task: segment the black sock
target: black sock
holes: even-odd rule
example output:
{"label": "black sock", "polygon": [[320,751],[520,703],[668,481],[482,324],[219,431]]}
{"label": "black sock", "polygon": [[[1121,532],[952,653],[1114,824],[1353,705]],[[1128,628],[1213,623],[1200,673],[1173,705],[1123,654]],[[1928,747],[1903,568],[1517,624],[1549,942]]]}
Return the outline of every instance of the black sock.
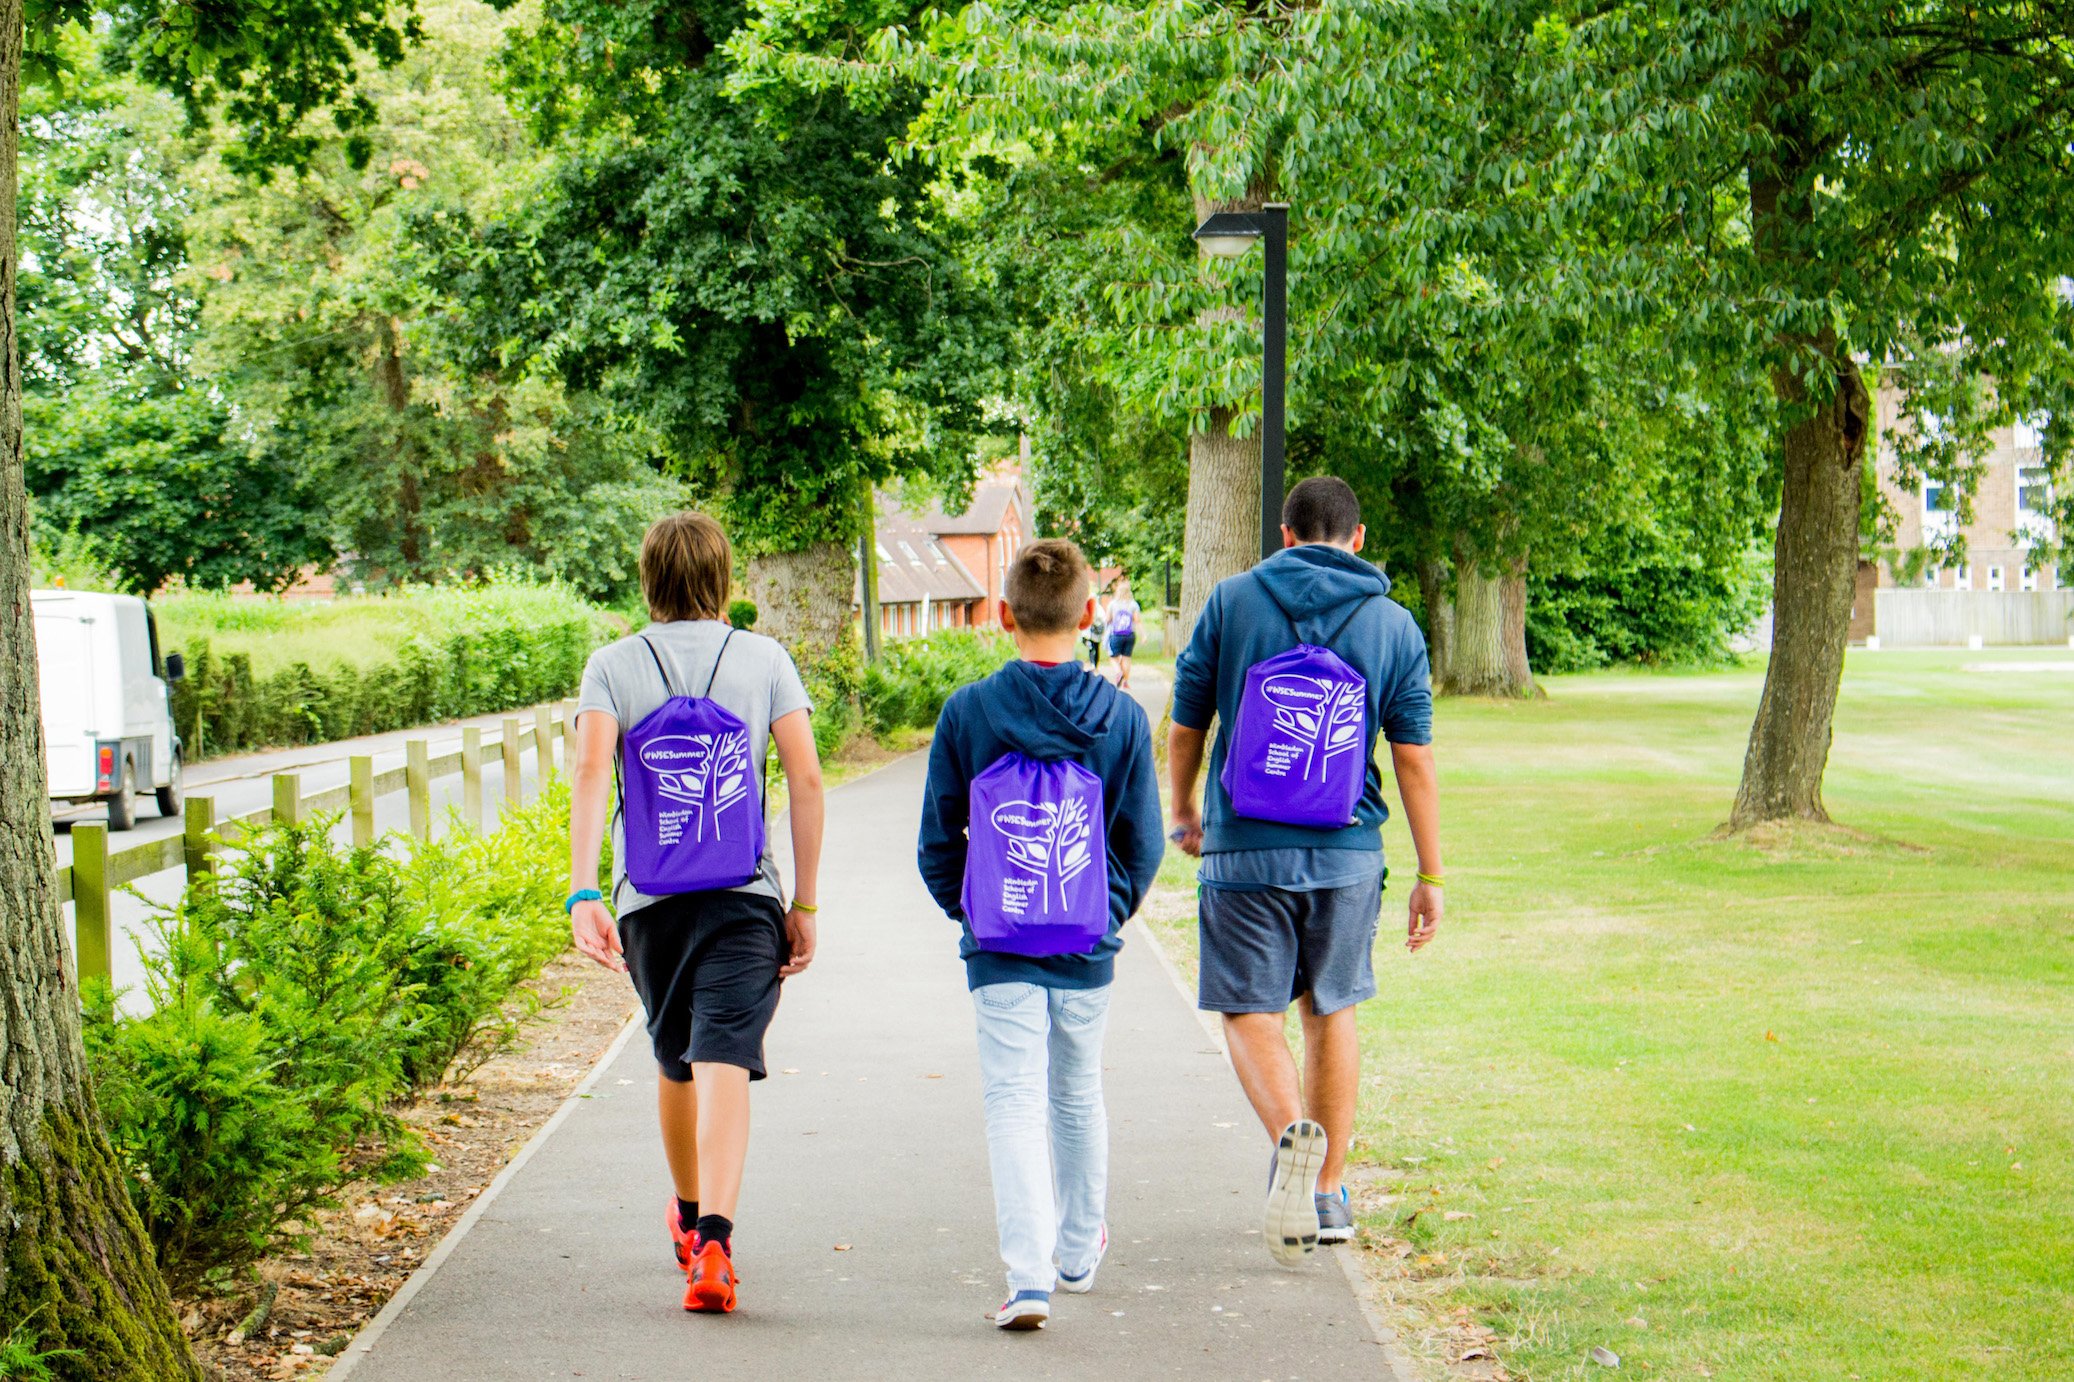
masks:
{"label": "black sock", "polygon": [[708,1214],[700,1216],[696,1224],[696,1229],[702,1243],[718,1241],[726,1250],[732,1251],[730,1241],[733,1224],[727,1217],[715,1214]]}
{"label": "black sock", "polygon": [[680,1227],[687,1230],[693,1229],[699,1218],[699,1205],[697,1200],[688,1200],[680,1196],[676,1200]]}

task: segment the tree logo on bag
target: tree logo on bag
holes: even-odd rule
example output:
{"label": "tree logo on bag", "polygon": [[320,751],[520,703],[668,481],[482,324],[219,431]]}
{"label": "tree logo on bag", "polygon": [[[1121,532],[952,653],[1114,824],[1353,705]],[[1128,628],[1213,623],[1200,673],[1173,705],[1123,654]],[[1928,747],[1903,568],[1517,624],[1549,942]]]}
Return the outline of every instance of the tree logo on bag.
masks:
{"label": "tree logo on bag", "polygon": [[689,808],[697,826],[694,838],[703,840],[706,821],[712,820],[715,839],[721,838],[720,817],[725,810],[745,798],[749,790],[747,732],[660,736],[641,745],[637,761],[650,772],[660,796]]}
{"label": "tree logo on bag", "polygon": [[1273,708],[1275,731],[1290,740],[1269,745],[1263,767],[1272,776],[1286,775],[1299,752],[1302,756],[1301,780],[1311,781],[1314,768],[1329,773],[1332,758],[1360,747],[1365,711],[1365,688],[1360,682],[1299,675],[1265,677],[1260,691]]}
{"label": "tree logo on bag", "polygon": [[1085,797],[1075,795],[1058,802],[1009,801],[992,811],[991,825],[1007,839],[1006,856],[1009,863],[1038,881],[1036,890],[1041,911],[1049,914],[1054,891],[1061,911],[1069,906],[1065,887],[1091,863],[1091,812]]}

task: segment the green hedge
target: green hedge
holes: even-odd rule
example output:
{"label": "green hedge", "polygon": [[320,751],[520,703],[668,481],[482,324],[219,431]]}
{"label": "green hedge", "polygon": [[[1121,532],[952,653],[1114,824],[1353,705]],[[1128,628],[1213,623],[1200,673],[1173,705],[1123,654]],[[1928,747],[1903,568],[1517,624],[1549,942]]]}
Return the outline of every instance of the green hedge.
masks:
{"label": "green hedge", "polygon": [[[527,706],[573,694],[589,653],[613,633],[603,613],[561,590],[490,588],[345,601],[335,606],[298,606],[189,597],[166,603],[161,641],[186,656],[187,676],[174,687],[173,713],[190,759],[257,748],[321,742]],[[293,648],[296,657],[281,666],[280,647]]]}
{"label": "green hedge", "polygon": [[146,1012],[123,1012],[104,980],[86,989],[85,1038],[101,1110],[162,1269],[177,1291],[226,1282],[262,1255],[302,1238],[310,1214],[353,1180],[402,1178],[422,1170],[426,1152],[395,1115],[396,1102],[508,1046],[525,1009],[506,1006],[515,989],[568,942],[561,902],[567,860],[567,788],[559,777],[534,805],[504,812],[500,830],[486,836],[455,822],[442,839],[407,850],[346,848],[331,838],[336,817],[266,827],[225,858],[219,877],[190,886],[177,904],[155,913],[153,944],[145,948]]}
{"label": "green hedge", "polygon": [[953,630],[888,643],[879,662],[864,669],[859,698],[864,723],[873,733],[882,736],[903,728],[932,729],[946,701],[957,688],[985,677],[1016,656],[1012,640],[1003,634],[961,630]]}

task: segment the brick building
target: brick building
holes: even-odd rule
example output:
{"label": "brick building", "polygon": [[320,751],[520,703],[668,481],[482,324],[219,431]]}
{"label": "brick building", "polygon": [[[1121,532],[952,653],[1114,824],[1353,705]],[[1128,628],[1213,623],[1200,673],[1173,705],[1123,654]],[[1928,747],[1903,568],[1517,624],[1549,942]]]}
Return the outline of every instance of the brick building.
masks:
{"label": "brick building", "polygon": [[[1009,562],[1035,534],[1031,503],[1019,462],[1010,461],[981,478],[964,513],[951,516],[938,503],[921,512],[900,508],[890,496],[879,495],[876,540],[881,630],[889,637],[914,636],[945,628],[999,627],[998,610]],[[852,605],[861,612],[861,578]]]}

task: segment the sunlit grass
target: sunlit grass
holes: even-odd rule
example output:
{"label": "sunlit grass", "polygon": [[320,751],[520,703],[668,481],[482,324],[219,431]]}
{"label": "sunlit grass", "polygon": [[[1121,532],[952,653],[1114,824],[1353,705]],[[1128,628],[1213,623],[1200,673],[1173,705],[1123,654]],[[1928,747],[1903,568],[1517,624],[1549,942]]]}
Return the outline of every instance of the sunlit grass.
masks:
{"label": "sunlit grass", "polygon": [[[1439,722],[1451,912],[1442,940],[1415,959],[1400,946],[1402,889],[1392,886],[1377,954],[1382,997],[1363,1009],[1366,1084],[1356,1159],[1370,1239],[1409,1241],[1372,1259],[1432,1358],[1463,1336],[1457,1306],[1496,1332],[1505,1363],[1533,1378],[1603,1375],[1585,1356],[1595,1344],[1615,1351],[1629,1374],[1729,1378],[2063,1378],[2074,1375],[2074,676],[2074,652],[1853,653],[1850,657],[1825,796],[1840,826],[1714,838],[1732,798],[1761,670],[1685,675],[1614,673],[1551,679],[1546,702],[1442,704]],[[1393,819],[1386,844],[1401,877],[1411,866],[1408,838]],[[1192,926],[1162,926],[1192,960]],[[1165,878],[1186,886],[1191,871],[1170,859]]]}

